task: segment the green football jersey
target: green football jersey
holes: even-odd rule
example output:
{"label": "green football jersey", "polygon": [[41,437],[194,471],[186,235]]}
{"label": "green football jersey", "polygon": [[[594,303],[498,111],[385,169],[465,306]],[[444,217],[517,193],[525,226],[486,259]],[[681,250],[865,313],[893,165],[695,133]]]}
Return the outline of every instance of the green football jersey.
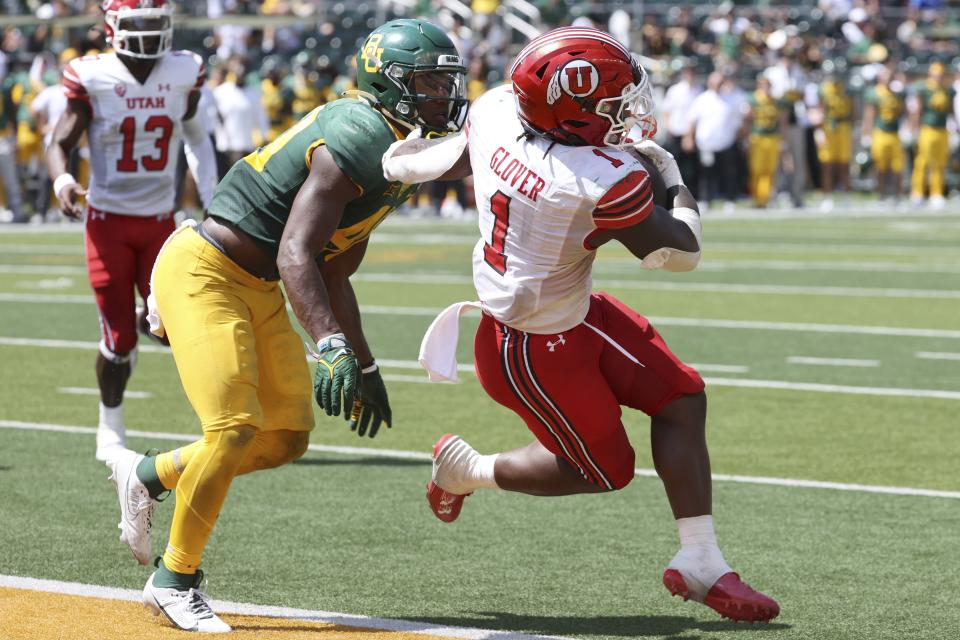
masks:
{"label": "green football jersey", "polygon": [[782,101],[777,100],[766,94],[756,90],[748,96],[748,101],[752,108],[753,114],[751,129],[751,133],[761,135],[773,135],[779,132],[780,115],[785,106]]}
{"label": "green football jersey", "polygon": [[234,165],[220,183],[208,208],[208,214],[231,222],[255,239],[276,257],[280,240],[294,200],[310,172],[312,153],[321,145],[325,145],[339,168],[360,190],[360,196],[345,207],[342,220],[322,255],[328,259],[367,239],[372,231],[392,212],[416,192],[418,186],[387,181],[383,176],[381,162],[383,153],[400,135],[377,110],[360,100],[345,98],[316,108],[269,144],[256,150]]}
{"label": "green football jersey", "polygon": [[952,87],[940,85],[925,80],[917,86],[917,95],[920,101],[922,110],[921,115],[921,121],[923,125],[938,128],[945,128],[948,115],[952,110],[955,91]]}
{"label": "green football jersey", "polygon": [[892,90],[888,86],[879,85],[868,90],[866,96],[866,101],[870,104],[874,105],[876,113],[874,127],[886,132],[895,133],[899,131],[899,124],[905,108],[905,100],[903,94]]}

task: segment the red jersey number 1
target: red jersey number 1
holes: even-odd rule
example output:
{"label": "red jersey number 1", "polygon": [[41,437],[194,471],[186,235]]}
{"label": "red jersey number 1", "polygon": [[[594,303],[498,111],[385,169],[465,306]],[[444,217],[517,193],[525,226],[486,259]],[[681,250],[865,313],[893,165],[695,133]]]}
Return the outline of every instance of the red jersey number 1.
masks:
{"label": "red jersey number 1", "polygon": [[484,245],[484,261],[495,270],[501,276],[505,274],[506,270],[505,240],[509,223],[509,206],[511,198],[498,190],[491,198],[490,207],[495,219],[491,242]]}

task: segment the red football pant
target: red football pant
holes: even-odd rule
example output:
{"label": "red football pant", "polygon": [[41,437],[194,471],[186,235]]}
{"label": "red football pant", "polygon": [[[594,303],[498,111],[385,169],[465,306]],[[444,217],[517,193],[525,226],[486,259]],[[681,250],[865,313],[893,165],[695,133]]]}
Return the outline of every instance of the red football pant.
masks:
{"label": "red football pant", "polygon": [[88,208],[86,224],[86,252],[89,281],[94,291],[99,312],[103,342],[109,351],[118,355],[125,355],[135,347],[137,342],[135,286],[144,302],[149,294],[149,284],[152,268],[161,247],[166,239],[175,229],[173,214],[145,217],[114,214]]}
{"label": "red football pant", "polygon": [[475,364],[479,380],[491,398],[519,414],[544,448],[563,458],[589,480],[608,490],[623,488],[633,478],[635,455],[621,420],[621,404],[654,416],[679,396],[701,392],[705,385],[698,373],[675,356],[647,320],[607,293],[593,294],[585,322],[557,335],[530,334],[513,329],[484,314],[475,338]]}

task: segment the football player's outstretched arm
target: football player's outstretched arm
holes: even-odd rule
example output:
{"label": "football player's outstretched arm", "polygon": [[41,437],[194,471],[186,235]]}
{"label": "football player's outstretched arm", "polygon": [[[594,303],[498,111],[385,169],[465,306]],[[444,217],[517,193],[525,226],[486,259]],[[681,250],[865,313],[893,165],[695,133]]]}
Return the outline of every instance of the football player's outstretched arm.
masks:
{"label": "football player's outstretched arm", "polygon": [[310,173],[295,198],[279,245],[277,266],[293,310],[304,328],[316,342],[332,334],[343,333],[332,308],[328,292],[316,260],[332,237],[341,220],[345,206],[359,195],[357,187],[340,169],[327,149],[322,144],[313,153]]}
{"label": "football player's outstretched arm", "polygon": [[51,142],[46,153],[46,160],[50,176],[54,178],[54,189],[60,204],[61,211],[68,217],[76,219],[82,217],[83,207],[79,200],[87,191],[69,175],[68,164],[70,155],[89,126],[91,118],[90,105],[83,100],[69,99],[65,111],[57,123],[53,132]]}
{"label": "football player's outstretched arm", "polygon": [[183,131],[185,146],[185,154],[189,168],[197,187],[203,209],[206,210],[217,184],[216,162],[214,150],[209,134],[198,114],[198,105],[200,98],[200,90],[195,90],[190,93],[188,100],[188,107],[183,119]]}

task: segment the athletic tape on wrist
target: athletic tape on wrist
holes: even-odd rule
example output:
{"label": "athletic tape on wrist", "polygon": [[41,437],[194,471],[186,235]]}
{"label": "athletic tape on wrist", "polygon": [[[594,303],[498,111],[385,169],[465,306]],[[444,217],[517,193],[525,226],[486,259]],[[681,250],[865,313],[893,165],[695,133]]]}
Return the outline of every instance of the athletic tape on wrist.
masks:
{"label": "athletic tape on wrist", "polygon": [[378,366],[375,359],[371,364],[361,369],[361,373],[366,374],[374,372],[378,370]]}
{"label": "athletic tape on wrist", "polygon": [[53,186],[54,192],[58,197],[62,189],[67,186],[76,183],[76,179],[70,173],[63,173],[55,179]]}

